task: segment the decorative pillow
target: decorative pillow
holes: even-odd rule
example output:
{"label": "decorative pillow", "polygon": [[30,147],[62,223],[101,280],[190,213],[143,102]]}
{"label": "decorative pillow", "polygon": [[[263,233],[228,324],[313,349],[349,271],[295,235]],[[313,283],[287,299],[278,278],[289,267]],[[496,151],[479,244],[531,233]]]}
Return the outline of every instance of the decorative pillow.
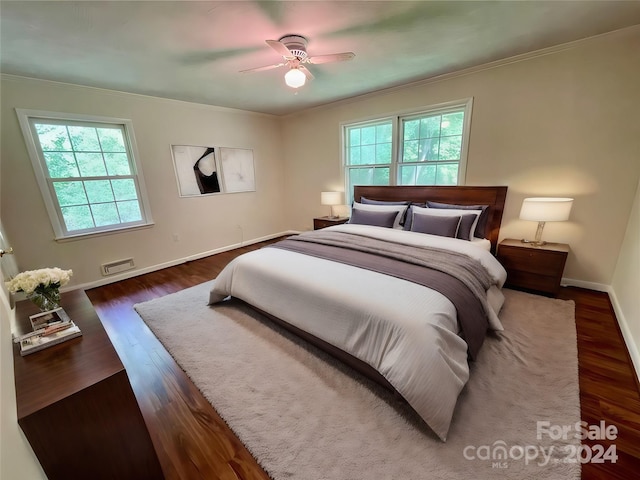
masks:
{"label": "decorative pillow", "polygon": [[416,232],[455,238],[461,220],[461,216],[437,216],[425,214],[418,214],[414,213],[412,221],[411,231]]}
{"label": "decorative pillow", "polygon": [[[427,214],[437,216],[452,216],[454,217],[459,216],[464,217],[464,222],[461,218],[461,224],[456,237],[465,240],[470,240],[473,238],[477,223],[477,221],[481,213],[481,210],[449,209],[423,208],[417,207],[413,207],[413,217],[417,214]],[[472,217],[466,217],[468,214]]]}
{"label": "decorative pillow", "polygon": [[352,214],[354,210],[378,211],[379,212],[396,212],[396,217],[392,228],[401,229],[400,223],[408,206],[404,205],[381,205],[363,204],[356,202],[353,203]]}
{"label": "decorative pillow", "polygon": [[393,211],[384,212],[382,211],[370,211],[359,209],[353,209],[352,212],[351,217],[348,223],[352,224],[356,224],[376,226],[392,228],[397,216],[397,212]]}
{"label": "decorative pillow", "polygon": [[410,231],[411,230],[413,211],[413,207],[425,208],[427,204],[423,203],[411,203],[408,207],[406,213],[405,217],[406,217],[404,224],[404,230]]}
{"label": "decorative pillow", "polygon": [[[361,195],[360,202],[361,204],[378,205],[409,205],[412,203],[409,201],[381,201],[377,200],[369,199]],[[399,224],[404,225],[407,219],[408,209],[407,209],[400,220]]]}
{"label": "decorative pillow", "polygon": [[476,225],[474,236],[478,238],[486,238],[486,228],[489,210],[488,209],[489,205],[458,205],[427,201],[427,206],[431,208],[442,209],[476,210],[480,210],[481,212]]}

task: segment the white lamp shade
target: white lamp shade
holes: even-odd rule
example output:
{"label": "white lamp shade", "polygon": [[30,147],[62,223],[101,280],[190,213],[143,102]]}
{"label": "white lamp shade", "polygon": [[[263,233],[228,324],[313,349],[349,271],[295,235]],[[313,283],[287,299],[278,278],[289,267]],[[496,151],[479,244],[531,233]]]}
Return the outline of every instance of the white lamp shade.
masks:
{"label": "white lamp shade", "polygon": [[306,77],[304,73],[300,70],[296,68],[291,68],[285,75],[285,83],[290,87],[294,88],[298,88],[304,85],[306,81]]}
{"label": "white lamp shade", "polygon": [[569,219],[569,215],[572,207],[573,198],[526,198],[523,202],[519,218],[525,220],[542,222],[565,221]]}
{"label": "white lamp shade", "polygon": [[342,205],[342,192],[321,192],[321,205]]}

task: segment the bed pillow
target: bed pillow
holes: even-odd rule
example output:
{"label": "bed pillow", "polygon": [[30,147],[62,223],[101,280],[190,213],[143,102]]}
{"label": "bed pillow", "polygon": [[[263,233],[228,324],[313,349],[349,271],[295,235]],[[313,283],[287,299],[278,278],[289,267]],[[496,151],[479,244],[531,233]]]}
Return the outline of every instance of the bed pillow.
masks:
{"label": "bed pillow", "polygon": [[486,228],[489,210],[488,209],[489,205],[458,205],[427,201],[426,203],[428,207],[432,208],[441,209],[475,210],[480,210],[481,212],[476,225],[474,236],[478,238],[486,238]]}
{"label": "bed pillow", "polygon": [[461,220],[461,216],[440,216],[424,214],[413,214],[411,231],[447,237],[455,238]]}
{"label": "bed pillow", "polygon": [[398,229],[402,229],[400,223],[407,209],[407,205],[384,205],[362,204],[354,201],[352,209],[352,215],[354,210],[376,211],[379,212],[396,212],[396,217],[392,228]]}
{"label": "bed pillow", "polygon": [[404,226],[404,230],[410,231],[411,230],[413,211],[413,207],[426,208],[426,204],[424,203],[411,203],[406,210]]}
{"label": "bed pillow", "polygon": [[352,224],[356,224],[376,226],[392,228],[397,216],[397,212],[393,211],[383,212],[385,211],[370,211],[359,209],[353,209],[352,212],[351,217],[348,223]]}
{"label": "bed pillow", "polygon": [[464,217],[461,221],[456,238],[467,240],[471,240],[474,236],[474,232],[476,228],[478,219],[481,213],[481,210],[449,209],[423,208],[419,207],[415,207],[412,209],[414,219],[416,214],[426,214],[438,216],[459,216]]}
{"label": "bed pillow", "polygon": [[[361,204],[378,205],[403,205],[407,206],[412,203],[409,201],[381,201],[377,200],[369,199],[361,195],[360,202]],[[400,220],[399,224],[404,225],[407,219],[408,209],[407,209]]]}

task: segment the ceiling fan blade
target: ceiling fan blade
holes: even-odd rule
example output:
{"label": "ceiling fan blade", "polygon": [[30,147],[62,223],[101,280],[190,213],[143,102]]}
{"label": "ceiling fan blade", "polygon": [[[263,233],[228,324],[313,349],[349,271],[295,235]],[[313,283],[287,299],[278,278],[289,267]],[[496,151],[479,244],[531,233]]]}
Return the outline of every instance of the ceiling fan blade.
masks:
{"label": "ceiling fan blade", "polygon": [[356,55],[352,52],[345,52],[341,53],[315,56],[307,58],[307,63],[316,64],[321,64],[335,62],[347,61],[353,59]]}
{"label": "ceiling fan blade", "polygon": [[279,41],[273,40],[266,40],[266,43],[279,54],[284,57],[295,57],[291,51],[284,44]]}
{"label": "ceiling fan blade", "polygon": [[309,69],[302,65],[301,65],[297,68],[304,73],[308,80],[313,80],[314,78],[313,74],[311,73]]}
{"label": "ceiling fan blade", "polygon": [[284,63],[279,63],[281,64],[276,64],[259,67],[243,70],[239,72],[241,73],[251,73],[269,70],[281,67],[287,65]]}

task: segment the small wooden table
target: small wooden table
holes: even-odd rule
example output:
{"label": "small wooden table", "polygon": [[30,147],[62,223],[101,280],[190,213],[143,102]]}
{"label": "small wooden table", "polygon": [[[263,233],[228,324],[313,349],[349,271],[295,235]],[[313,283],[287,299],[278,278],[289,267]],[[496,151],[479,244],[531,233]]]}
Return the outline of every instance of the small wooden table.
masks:
{"label": "small wooden table", "polygon": [[[62,294],[61,306],[82,331],[82,336],[22,357],[18,343],[14,345],[14,367],[18,422],[50,480],[79,478],[104,479],[164,479],[157,456],[124,367],[88,298],[82,290]],[[30,331],[29,315],[37,313],[37,309],[29,300],[17,303],[16,315],[18,334]]]}
{"label": "small wooden table", "polygon": [[314,218],[314,230],[325,228],[330,226],[344,224],[349,220],[349,217],[330,217],[326,216],[324,217],[320,217]]}
{"label": "small wooden table", "polygon": [[570,250],[569,245],[560,243],[548,243],[542,246],[537,246],[514,239],[505,239],[498,245],[497,258],[507,271],[507,279],[506,286],[555,296],[558,293],[567,257]]}

